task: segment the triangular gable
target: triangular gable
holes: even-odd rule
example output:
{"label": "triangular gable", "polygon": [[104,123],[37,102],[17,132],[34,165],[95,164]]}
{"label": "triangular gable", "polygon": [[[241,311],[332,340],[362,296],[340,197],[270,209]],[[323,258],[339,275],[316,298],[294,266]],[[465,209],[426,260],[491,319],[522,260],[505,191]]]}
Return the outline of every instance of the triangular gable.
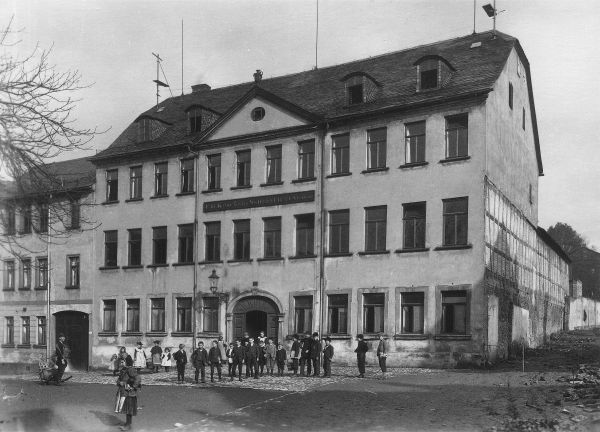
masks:
{"label": "triangular gable", "polygon": [[[283,129],[308,125],[318,120],[315,115],[257,86],[255,86],[239,100],[216,122],[210,127],[202,137],[202,141],[223,139],[246,135],[256,134]],[[253,120],[251,114],[254,108],[264,108],[264,118],[258,121]]]}

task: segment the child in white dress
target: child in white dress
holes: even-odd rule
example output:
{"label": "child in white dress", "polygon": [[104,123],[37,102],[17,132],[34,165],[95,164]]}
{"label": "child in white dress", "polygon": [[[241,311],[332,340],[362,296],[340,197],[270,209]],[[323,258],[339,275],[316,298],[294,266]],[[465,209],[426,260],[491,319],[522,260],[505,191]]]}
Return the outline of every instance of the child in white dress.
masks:
{"label": "child in white dress", "polygon": [[169,368],[171,367],[171,357],[170,348],[165,348],[164,352],[163,352],[161,360],[162,360],[161,365],[165,368],[165,372],[169,372]]}
{"label": "child in white dress", "polygon": [[137,343],[137,347],[134,350],[134,359],[133,357],[134,362],[133,367],[137,369],[138,373],[140,372],[141,368],[145,368],[147,364],[147,359],[146,354],[142,347],[142,343],[141,341]]}

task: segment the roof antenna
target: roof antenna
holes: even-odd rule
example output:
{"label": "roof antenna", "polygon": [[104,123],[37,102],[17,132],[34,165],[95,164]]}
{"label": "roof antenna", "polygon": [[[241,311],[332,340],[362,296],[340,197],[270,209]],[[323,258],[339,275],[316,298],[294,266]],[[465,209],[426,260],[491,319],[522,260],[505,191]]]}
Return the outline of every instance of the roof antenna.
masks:
{"label": "roof antenna", "polygon": [[316,29],[315,50],[315,69],[318,69],[318,46],[319,26],[319,0],[316,0]]}
{"label": "roof antenna", "polygon": [[152,55],[156,57],[156,80],[152,81],[156,83],[156,108],[158,111],[159,99],[160,95],[159,91],[159,87],[169,87],[169,85],[159,80],[159,70],[161,67],[160,63],[162,60],[159,55],[159,54],[152,53]]}
{"label": "roof antenna", "polygon": [[489,3],[483,6],[482,7],[488,16],[493,18],[493,39],[497,38],[496,37],[496,17],[501,13],[505,11],[505,10],[498,11],[496,7],[496,0],[493,1],[493,6]]}

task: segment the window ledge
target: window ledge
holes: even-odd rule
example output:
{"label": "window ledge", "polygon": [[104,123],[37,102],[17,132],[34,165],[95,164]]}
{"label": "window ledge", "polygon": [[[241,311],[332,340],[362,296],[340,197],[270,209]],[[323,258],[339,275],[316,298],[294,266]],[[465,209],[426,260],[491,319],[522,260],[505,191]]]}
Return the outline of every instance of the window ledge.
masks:
{"label": "window ledge", "polygon": [[223,190],[222,188],[218,188],[216,189],[212,189],[202,190],[201,193],[204,194],[209,194],[213,193],[222,192]]}
{"label": "window ledge", "polygon": [[236,190],[251,189],[252,187],[252,185],[244,185],[240,186],[235,186],[230,188],[230,190]]}
{"label": "window ledge", "polygon": [[219,332],[198,332],[197,335],[198,336],[210,338],[215,338],[221,335],[220,334]]}
{"label": "window ledge", "polygon": [[175,267],[188,266],[192,266],[196,263],[192,262],[183,262],[179,263],[173,263],[172,266]]}
{"label": "window ledge", "polygon": [[295,179],[291,181],[292,184],[299,183],[303,183],[307,182],[316,181],[316,177],[309,177],[305,178],[301,178]]}
{"label": "window ledge", "polygon": [[125,270],[142,269],[145,267],[142,265],[129,265],[127,266],[126,266],[121,267]]}
{"label": "window ledge", "polygon": [[284,257],[265,257],[261,258],[258,258],[257,261],[260,262],[278,261],[283,261],[284,259]]}
{"label": "window ledge", "polygon": [[126,199],[125,202],[127,203],[132,202],[136,202],[143,201],[143,198],[139,197],[141,198],[134,198]]}
{"label": "window ledge", "polygon": [[470,249],[472,248],[472,244],[468,244],[464,245],[460,245],[444,246],[439,246],[434,249],[434,250],[438,251],[451,250],[457,250]]}
{"label": "window ledge", "polygon": [[155,195],[150,197],[150,199],[158,199],[170,197],[169,196],[168,194],[162,194],[160,195]]}
{"label": "window ledge", "polygon": [[359,256],[376,255],[380,255],[389,254],[390,252],[390,250],[383,250],[381,251],[359,251],[358,254]]}
{"label": "window ledge", "polygon": [[13,344],[1,344],[0,347],[3,348],[15,348],[15,345]]}
{"label": "window ledge", "polygon": [[328,258],[347,257],[353,256],[354,254],[349,252],[347,253],[333,253],[327,254],[323,257]]}
{"label": "window ledge", "polygon": [[277,186],[283,185],[284,183],[283,181],[280,181],[276,182],[264,183],[260,184],[260,187],[264,187]]}
{"label": "window ledge", "polygon": [[39,286],[34,288],[35,291],[46,291],[47,289],[47,287],[43,286]]}
{"label": "window ledge", "polygon": [[165,337],[167,336],[167,332],[163,331],[153,331],[149,332],[146,332],[145,336],[150,337]]}
{"label": "window ledge", "polygon": [[13,288],[3,288],[2,291],[5,292],[13,292],[16,290]]}
{"label": "window ledge", "polygon": [[21,287],[17,290],[22,291],[31,291],[31,288],[29,287]]}
{"label": "window ledge", "polygon": [[20,344],[15,347],[17,348],[30,348],[33,346],[30,344]]}
{"label": "window ledge", "polygon": [[352,173],[350,172],[343,172],[341,173],[334,173],[326,176],[327,179],[332,178],[348,176],[352,175]]}
{"label": "window ledge", "polygon": [[191,332],[171,332],[171,336],[174,337],[193,337],[193,333]]}
{"label": "window ledge", "polygon": [[121,333],[121,336],[143,336],[143,333],[138,331],[126,331]]}
{"label": "window ledge", "polygon": [[395,250],[395,253],[399,254],[408,253],[413,253],[426,252],[430,250],[430,248],[415,248],[411,249],[399,249]]}
{"label": "window ledge", "polygon": [[120,268],[120,266],[103,266],[98,268],[100,269],[98,270],[116,270]]}
{"label": "window ledge", "polygon": [[423,162],[417,162],[407,163],[399,166],[400,169],[408,169],[412,168],[425,166],[429,164],[429,162],[425,161],[421,161]]}
{"label": "window ledge", "polygon": [[185,196],[195,195],[195,191],[190,191],[186,192],[182,192],[178,193],[175,195],[176,197]]}
{"label": "window ledge", "polygon": [[217,260],[215,261],[202,261],[197,264],[203,265],[212,264],[222,264],[223,262],[223,260]]}
{"label": "window ledge", "polygon": [[384,172],[389,171],[389,167],[380,167],[378,168],[371,168],[361,171],[361,174],[367,174],[379,172]]}
{"label": "window ledge", "polygon": [[101,205],[109,205],[118,204],[119,202],[119,200],[116,200],[112,201],[106,201],[101,203]]}
{"label": "window ledge", "polygon": [[171,265],[167,263],[159,263],[157,264],[152,264],[146,265],[146,268],[150,268],[167,267]]}
{"label": "window ledge", "polygon": [[333,340],[351,340],[352,338],[352,336],[348,334],[328,334],[324,337],[328,337]]}
{"label": "window ledge", "polygon": [[254,260],[252,259],[231,259],[233,260],[228,260],[227,263],[250,263]]}
{"label": "window ledge", "polygon": [[[97,336],[102,337],[114,337],[119,335],[119,333],[117,332],[105,331],[101,331],[97,333]],[[125,333],[124,334],[125,336]]]}
{"label": "window ledge", "polygon": [[379,340],[379,333],[363,333],[363,340],[367,341],[368,340]]}
{"label": "window ledge", "polygon": [[397,334],[393,336],[394,341],[395,340],[424,340],[429,339],[430,336],[426,334]]}
{"label": "window ledge", "polygon": [[463,161],[471,159],[471,156],[458,156],[460,157],[455,157],[443,159],[438,162],[442,164],[457,162]]}
{"label": "window ledge", "polygon": [[80,286],[78,285],[74,285],[76,286],[65,286],[65,289],[68,290],[73,290],[80,289]]}
{"label": "window ledge", "polygon": [[433,336],[434,341],[435,340],[453,340],[462,341],[471,340],[472,336],[469,334],[438,334]]}
{"label": "window ledge", "polygon": [[31,347],[35,348],[39,348],[43,349],[47,348],[47,345],[43,344],[35,344]]}
{"label": "window ledge", "polygon": [[294,256],[289,256],[288,259],[291,260],[309,259],[312,259],[317,258],[317,255],[312,254],[312,255]]}

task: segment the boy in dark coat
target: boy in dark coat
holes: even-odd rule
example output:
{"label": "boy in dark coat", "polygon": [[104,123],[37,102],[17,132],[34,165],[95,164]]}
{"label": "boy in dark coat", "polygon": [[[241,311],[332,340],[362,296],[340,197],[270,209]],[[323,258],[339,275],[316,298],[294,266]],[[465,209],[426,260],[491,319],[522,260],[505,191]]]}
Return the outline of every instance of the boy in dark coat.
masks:
{"label": "boy in dark coat", "polygon": [[201,373],[201,382],[205,384],[205,366],[209,365],[208,354],[204,346],[204,344],[201,340],[198,344],[198,348],[194,352],[191,357],[191,361],[195,369],[195,382],[197,385],[199,376]]}
{"label": "boy in dark coat", "polygon": [[[313,373],[314,378],[320,375],[319,367],[320,369],[320,354],[322,350],[321,345],[319,338],[319,334],[316,332],[314,332],[311,339],[309,340],[310,346],[310,357],[309,364],[312,363]],[[310,365],[308,368],[308,375],[310,375]]]}
{"label": "boy in dark coat", "polygon": [[380,368],[382,372],[383,378],[385,378],[387,370],[386,364],[388,349],[387,343],[385,339],[385,335],[381,332],[379,335],[379,344],[377,350],[377,354]]}
{"label": "boy in dark coat", "polygon": [[218,374],[218,380],[221,381],[221,374],[222,370],[221,362],[222,362],[220,349],[217,340],[214,340],[208,354],[208,360],[210,364],[211,376],[211,382],[214,382],[214,371],[216,367]]}
{"label": "boy in dark coat", "polygon": [[176,362],[176,366],[178,375],[178,383],[183,383],[184,381],[185,368],[187,363],[187,354],[184,349],[184,344],[179,344],[179,350],[172,355]]}
{"label": "boy in dark coat", "polygon": [[311,353],[310,354],[311,344],[311,338],[304,338],[301,343],[300,371],[300,376],[305,376],[305,367],[306,369],[306,375],[309,376],[311,375],[311,363],[310,359]]}
{"label": "boy in dark coat", "polygon": [[293,339],[291,350],[292,367],[293,375],[297,375],[298,372],[299,360],[301,352],[301,346],[299,340],[298,334],[294,334]]}
{"label": "boy in dark coat", "polygon": [[369,349],[367,344],[364,340],[364,336],[360,333],[357,337],[358,341],[358,345],[356,349],[355,348],[355,353],[357,353],[357,363],[359,371],[359,377],[364,378],[366,359],[366,353]]}
{"label": "boy in dark coat", "polygon": [[257,365],[259,354],[259,347],[254,343],[254,339],[250,337],[246,352],[246,359],[245,357],[246,365],[246,373],[248,377],[254,375],[254,379],[258,379],[258,363]]}
{"label": "boy in dark coat", "polygon": [[334,353],[334,349],[331,343],[331,338],[327,337],[325,340],[325,347],[323,350],[323,364],[324,372],[323,377],[331,378],[331,366],[332,360]]}
{"label": "boy in dark coat", "polygon": [[237,369],[238,372],[238,377],[239,381],[242,381],[242,365],[245,359],[246,352],[244,348],[241,343],[241,340],[236,340],[236,345],[233,349],[232,356],[232,373],[230,373],[230,378],[232,382],[235,375]]}
{"label": "boy in dark coat", "polygon": [[283,347],[282,343],[278,343],[277,352],[276,350],[275,358],[277,366],[279,376],[283,376],[284,372],[287,355],[286,351]]}

